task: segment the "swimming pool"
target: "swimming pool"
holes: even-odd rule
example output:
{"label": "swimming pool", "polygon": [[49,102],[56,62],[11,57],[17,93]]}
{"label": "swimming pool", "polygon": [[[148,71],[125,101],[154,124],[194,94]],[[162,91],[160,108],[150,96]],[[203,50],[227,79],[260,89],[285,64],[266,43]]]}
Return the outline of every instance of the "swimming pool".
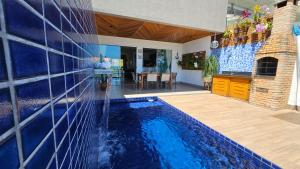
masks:
{"label": "swimming pool", "polygon": [[167,169],[198,169],[205,168],[209,169],[228,168],[247,168],[251,169],[264,168],[281,168],[276,165],[254,153],[219,133],[211,129],[205,125],[159,99],[155,97],[149,98],[127,99],[116,99],[111,101],[110,115],[109,120],[109,128],[106,143],[102,140],[103,145],[100,148],[100,155],[99,160],[101,169],[111,168],[116,169],[156,169],[160,168]]}

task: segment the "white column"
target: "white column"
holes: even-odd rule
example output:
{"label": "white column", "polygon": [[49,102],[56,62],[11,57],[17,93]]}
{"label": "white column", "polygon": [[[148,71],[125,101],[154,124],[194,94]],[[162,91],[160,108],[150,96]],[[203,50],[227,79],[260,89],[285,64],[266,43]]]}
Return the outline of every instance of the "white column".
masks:
{"label": "white column", "polygon": [[292,83],[291,87],[289,100],[288,104],[294,106],[300,106],[300,35],[299,35],[296,37],[297,41],[297,57],[295,65],[295,69],[294,70]]}

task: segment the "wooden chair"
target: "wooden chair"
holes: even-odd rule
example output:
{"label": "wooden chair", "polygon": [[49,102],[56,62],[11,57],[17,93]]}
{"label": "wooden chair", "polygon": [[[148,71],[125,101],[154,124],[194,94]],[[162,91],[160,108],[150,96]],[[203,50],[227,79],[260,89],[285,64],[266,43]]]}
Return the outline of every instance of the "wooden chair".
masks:
{"label": "wooden chair", "polygon": [[141,81],[137,75],[136,76],[135,72],[131,72],[132,78],[135,84],[135,86],[137,89]]}
{"label": "wooden chair", "polygon": [[172,72],[171,75],[171,86],[174,82],[175,86],[175,90],[176,88],[176,81],[177,73]]}
{"label": "wooden chair", "polygon": [[162,86],[164,82],[166,86],[167,83],[169,87],[171,90],[171,75],[168,73],[164,73],[161,75],[161,79],[160,84],[162,88]]}
{"label": "wooden chair", "polygon": [[158,84],[158,77],[156,73],[150,73],[148,74],[147,75],[147,79],[146,77],[147,85],[147,89],[149,87],[149,83],[155,83],[156,88]]}

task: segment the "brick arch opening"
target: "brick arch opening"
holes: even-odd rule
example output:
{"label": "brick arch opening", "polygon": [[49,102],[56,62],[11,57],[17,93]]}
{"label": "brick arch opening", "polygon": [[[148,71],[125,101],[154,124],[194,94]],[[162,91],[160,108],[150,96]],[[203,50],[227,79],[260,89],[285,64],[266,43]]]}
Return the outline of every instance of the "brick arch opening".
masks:
{"label": "brick arch opening", "polygon": [[256,73],[257,75],[270,76],[276,76],[277,69],[278,63],[278,59],[273,57],[264,57],[257,60],[257,69]]}

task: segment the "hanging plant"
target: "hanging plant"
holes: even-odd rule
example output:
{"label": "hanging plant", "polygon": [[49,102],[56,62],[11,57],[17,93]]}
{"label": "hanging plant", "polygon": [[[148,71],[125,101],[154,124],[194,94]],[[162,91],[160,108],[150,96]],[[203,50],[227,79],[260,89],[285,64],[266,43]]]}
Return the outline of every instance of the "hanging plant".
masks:
{"label": "hanging plant", "polygon": [[252,24],[250,19],[243,19],[239,24],[240,29],[243,34],[247,34],[248,31],[251,25]]}
{"label": "hanging plant", "polygon": [[223,36],[222,43],[224,46],[228,46],[229,45],[232,34],[231,30],[228,29],[224,32]]}

